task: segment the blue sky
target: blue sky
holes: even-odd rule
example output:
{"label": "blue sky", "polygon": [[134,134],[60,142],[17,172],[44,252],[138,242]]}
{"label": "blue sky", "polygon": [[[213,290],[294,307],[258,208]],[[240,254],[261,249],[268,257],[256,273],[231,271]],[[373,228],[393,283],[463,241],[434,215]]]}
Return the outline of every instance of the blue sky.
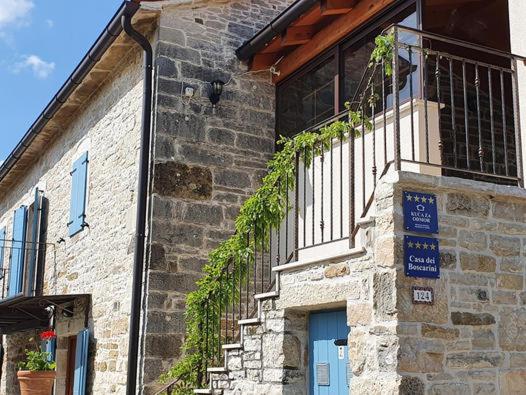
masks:
{"label": "blue sky", "polygon": [[104,28],[122,2],[118,0],[0,0],[0,161],[4,160],[76,66]]}

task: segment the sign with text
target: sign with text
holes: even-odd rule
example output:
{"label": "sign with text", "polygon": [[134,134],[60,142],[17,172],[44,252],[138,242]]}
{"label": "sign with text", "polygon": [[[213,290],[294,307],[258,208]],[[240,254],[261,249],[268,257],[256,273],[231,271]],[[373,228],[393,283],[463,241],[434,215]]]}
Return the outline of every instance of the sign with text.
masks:
{"label": "sign with text", "polygon": [[431,238],[412,236],[405,235],[404,240],[404,258],[405,274],[410,277],[431,278],[440,278],[440,268],[439,243],[437,239]]}
{"label": "sign with text", "polygon": [[434,303],[434,293],[433,288],[429,287],[425,287],[413,286],[412,289],[412,300],[413,304],[422,304],[433,305]]}
{"label": "sign with text", "polygon": [[438,233],[438,216],[436,196],[431,194],[403,191],[403,202],[404,224],[405,229],[409,231],[423,233]]}

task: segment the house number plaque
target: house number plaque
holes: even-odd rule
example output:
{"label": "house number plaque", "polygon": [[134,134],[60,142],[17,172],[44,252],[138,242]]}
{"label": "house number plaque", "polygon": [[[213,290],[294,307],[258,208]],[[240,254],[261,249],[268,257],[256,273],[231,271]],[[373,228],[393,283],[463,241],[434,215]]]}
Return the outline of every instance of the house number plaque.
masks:
{"label": "house number plaque", "polygon": [[413,286],[412,289],[412,300],[413,304],[422,304],[433,305],[434,303],[434,292],[433,288],[429,287],[425,287]]}

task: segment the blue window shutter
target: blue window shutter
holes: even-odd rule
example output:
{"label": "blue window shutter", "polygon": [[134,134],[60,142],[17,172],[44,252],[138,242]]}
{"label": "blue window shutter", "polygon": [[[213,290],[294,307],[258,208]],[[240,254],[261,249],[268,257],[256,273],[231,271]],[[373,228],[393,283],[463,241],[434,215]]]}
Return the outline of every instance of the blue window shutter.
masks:
{"label": "blue window shutter", "polygon": [[36,267],[37,255],[39,248],[39,230],[41,211],[41,194],[38,188],[35,188],[35,194],[33,206],[33,221],[31,227],[31,243],[28,247],[29,256],[27,260],[28,267],[27,274],[27,280],[29,296],[33,296],[35,289],[35,273]]}
{"label": "blue window shutter", "polygon": [[86,388],[88,361],[89,333],[89,329],[84,329],[78,333],[76,341],[75,371],[74,376],[73,391],[73,395],[86,395]]}
{"label": "blue window shutter", "polygon": [[25,243],[26,239],[27,217],[27,206],[23,206],[16,210],[14,215],[12,248],[9,275],[9,282],[8,297],[15,296],[23,291],[23,279],[25,255],[26,246]]}
{"label": "blue window shutter", "polygon": [[69,232],[69,236],[72,236],[83,230],[85,223],[85,219],[87,187],[88,163],[88,152],[85,152],[79,159],[75,161],[71,174],[72,180],[70,213],[70,219],[68,224]]}
{"label": "blue window shutter", "polygon": [[0,278],[2,278],[4,273],[3,274],[4,264],[5,246],[6,230],[7,229],[4,228],[0,229]]}
{"label": "blue window shutter", "polygon": [[41,351],[49,353],[48,360],[49,362],[57,360],[56,359],[56,338],[53,339],[44,341],[41,342]]}

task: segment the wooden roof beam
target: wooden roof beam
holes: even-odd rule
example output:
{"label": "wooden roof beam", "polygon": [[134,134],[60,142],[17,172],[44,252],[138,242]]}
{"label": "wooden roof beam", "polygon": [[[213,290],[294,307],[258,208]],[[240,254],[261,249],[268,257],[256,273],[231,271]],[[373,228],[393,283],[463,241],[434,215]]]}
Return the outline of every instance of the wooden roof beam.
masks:
{"label": "wooden roof beam", "polygon": [[278,59],[278,53],[256,53],[253,57],[250,63],[249,69],[253,71],[257,71],[264,70],[268,69],[275,64]]}
{"label": "wooden roof beam", "polygon": [[294,46],[306,44],[313,36],[315,32],[314,26],[310,25],[306,26],[289,26],[286,31],[281,38],[281,47],[290,46]]}
{"label": "wooden roof beam", "polygon": [[358,0],[321,0],[320,7],[321,11],[321,15],[325,16],[330,15],[336,15],[348,13],[358,2]]}
{"label": "wooden roof beam", "polygon": [[274,82],[278,82],[284,79],[303,65],[314,58],[328,48],[342,39],[353,30],[371,18],[383,9],[392,4],[396,0],[360,0],[351,11],[346,14],[342,15],[328,26],[315,34],[309,42],[295,49],[282,59],[278,67],[280,75],[274,79]]}

